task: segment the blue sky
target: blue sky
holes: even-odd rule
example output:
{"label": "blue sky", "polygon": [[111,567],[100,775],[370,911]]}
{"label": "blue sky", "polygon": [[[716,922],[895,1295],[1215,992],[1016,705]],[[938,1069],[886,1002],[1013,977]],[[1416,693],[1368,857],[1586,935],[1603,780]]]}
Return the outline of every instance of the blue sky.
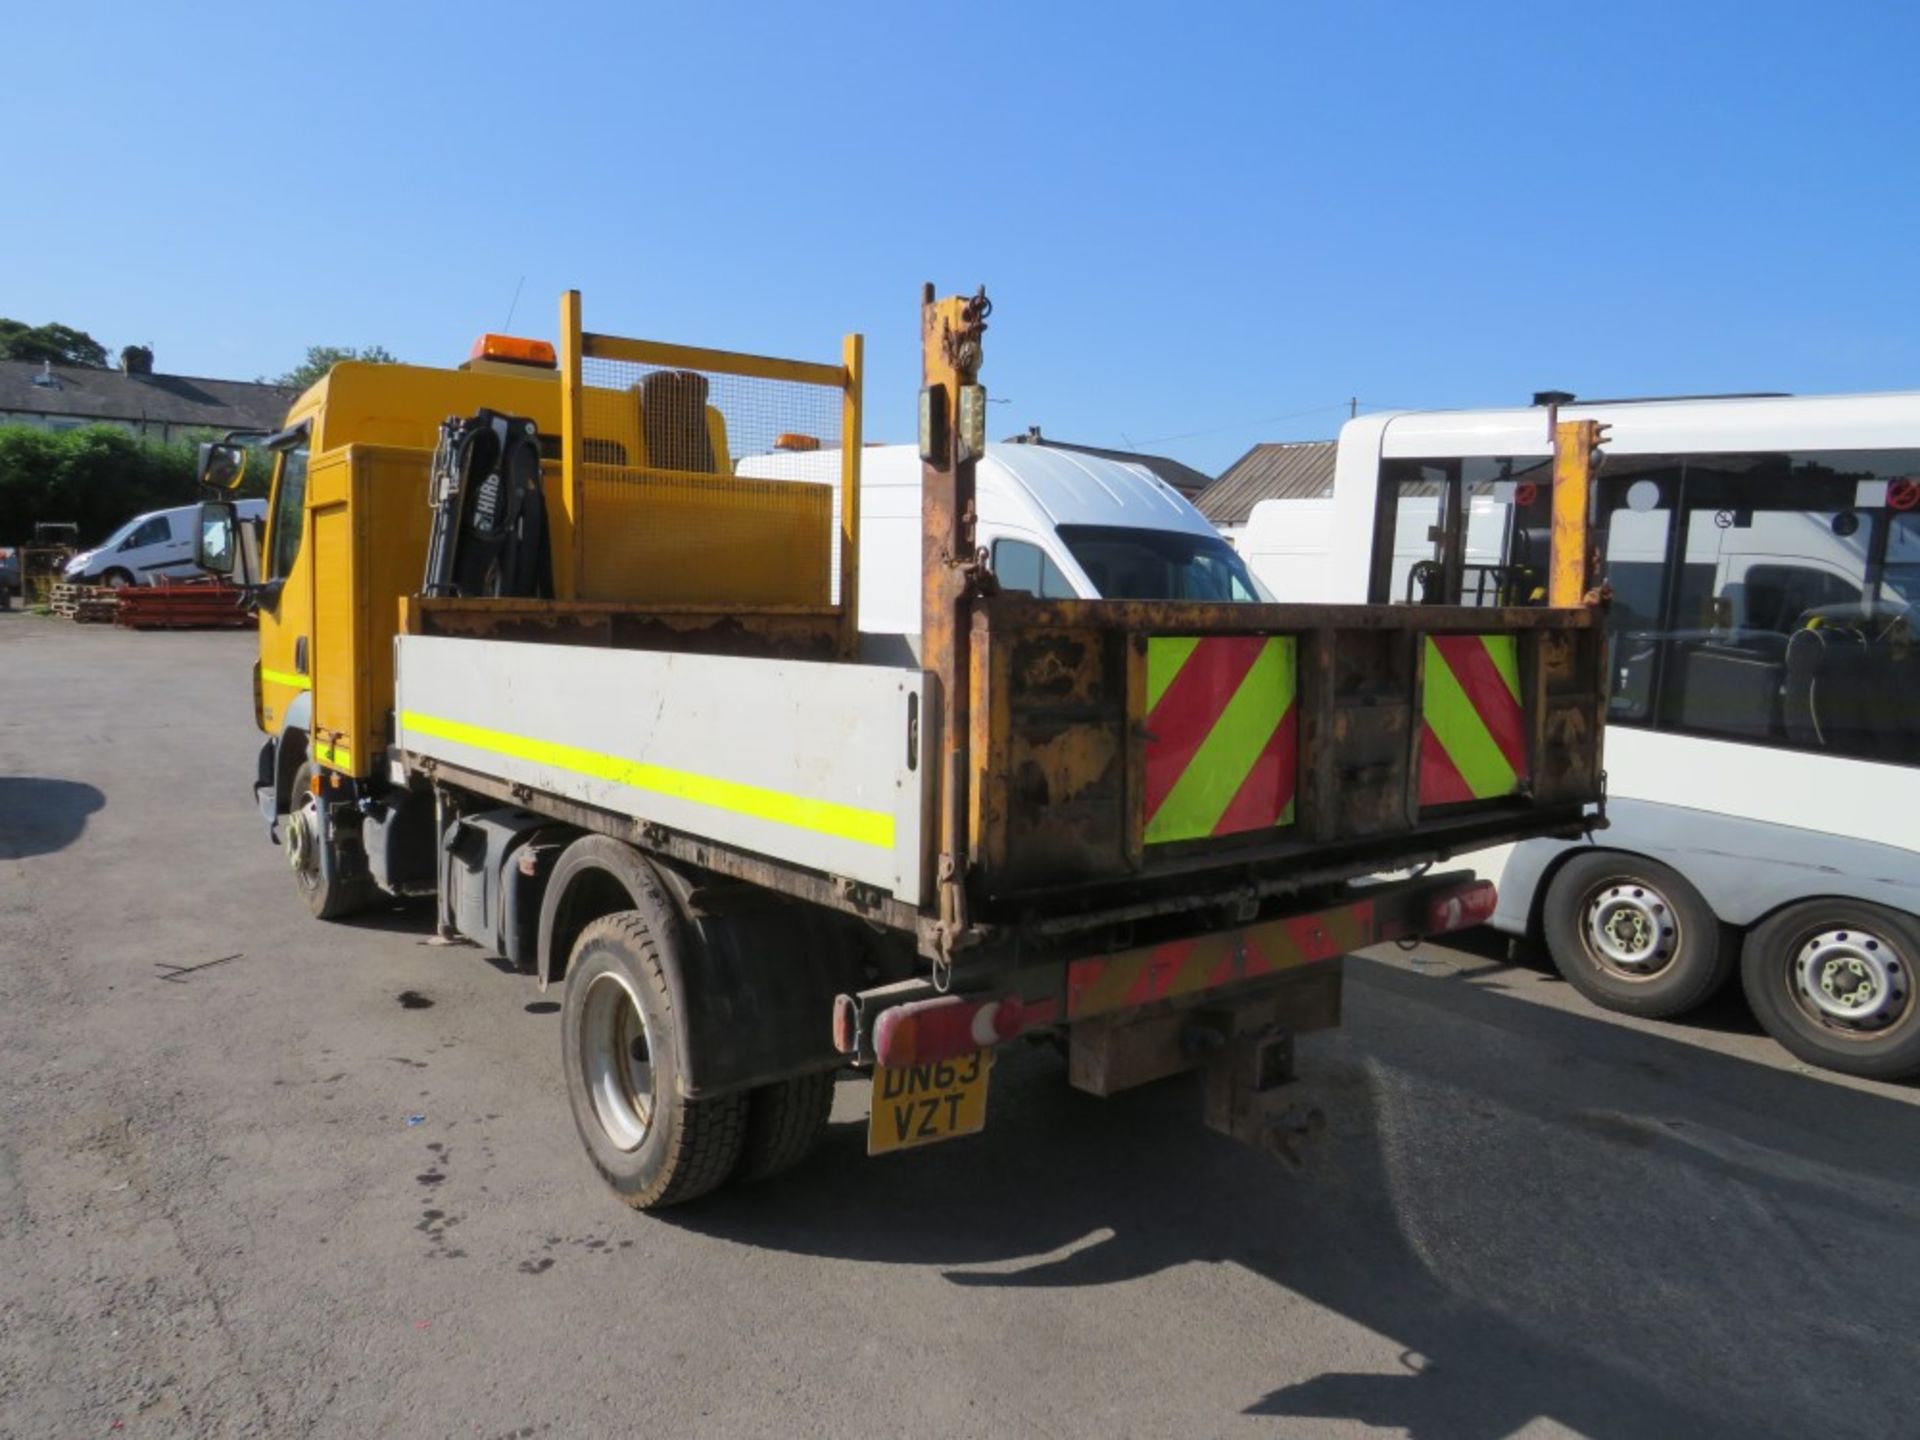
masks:
{"label": "blue sky", "polygon": [[383,344],[410,361],[452,363],[519,298],[514,329],[551,337],[561,290],[582,288],[589,329],[828,359],[845,329],[868,335],[870,437],[911,439],[919,282],[965,291],[984,281],[998,306],[986,353],[996,436],[1039,423],[1055,438],[1158,449],[1215,473],[1256,440],[1332,436],[1352,395],[1371,406],[1504,404],[1551,386],[1587,394],[1920,387],[1920,102],[1913,85],[1920,7],[1902,3],[1522,5],[1375,3],[1233,5],[381,5],[9,6],[0,110],[12,204],[0,232],[0,314],[79,325],[107,344],[153,343],[162,371],[245,378],[289,368],[310,343]]}

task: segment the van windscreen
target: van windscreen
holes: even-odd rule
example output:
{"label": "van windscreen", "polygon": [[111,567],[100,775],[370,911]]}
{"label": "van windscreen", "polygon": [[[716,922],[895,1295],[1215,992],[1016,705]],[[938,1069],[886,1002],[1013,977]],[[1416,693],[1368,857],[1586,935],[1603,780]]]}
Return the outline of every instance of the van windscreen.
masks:
{"label": "van windscreen", "polygon": [[1102,598],[1117,600],[1180,600],[1226,602],[1252,602],[1266,598],[1237,553],[1221,539],[1202,535],[1127,527],[1061,525],[1057,532]]}

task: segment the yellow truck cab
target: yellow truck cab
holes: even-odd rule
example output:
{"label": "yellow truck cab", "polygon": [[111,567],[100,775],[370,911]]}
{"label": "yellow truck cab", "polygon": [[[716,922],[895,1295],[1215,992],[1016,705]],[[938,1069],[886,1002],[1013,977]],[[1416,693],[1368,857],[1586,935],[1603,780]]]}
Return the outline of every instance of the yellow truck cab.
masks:
{"label": "yellow truck cab", "polygon": [[[274,462],[258,594],[260,647],[255,686],[256,722],[267,737],[259,758],[256,793],[267,822],[288,811],[308,763],[358,775],[382,743],[372,719],[392,705],[392,645],[400,598],[417,590],[431,515],[420,457],[432,451],[442,419],[486,407],[532,418],[546,434],[557,434],[561,393],[551,345],[486,334],[459,369],[344,361],[304,392],[289,410],[284,429],[266,443]],[[350,493],[356,461],[374,490],[360,497],[367,515],[355,514]],[[324,672],[338,680],[317,690],[315,679]]]}

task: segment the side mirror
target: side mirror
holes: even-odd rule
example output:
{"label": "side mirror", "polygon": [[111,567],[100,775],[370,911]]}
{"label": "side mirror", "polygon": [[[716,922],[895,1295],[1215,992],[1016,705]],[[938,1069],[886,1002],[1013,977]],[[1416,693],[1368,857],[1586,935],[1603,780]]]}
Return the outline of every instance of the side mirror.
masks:
{"label": "side mirror", "polygon": [[234,572],[238,551],[236,517],[236,508],[231,502],[211,501],[198,506],[195,523],[194,561],[200,568],[214,574],[230,575]]}
{"label": "side mirror", "polygon": [[206,442],[199,445],[197,474],[201,483],[211,488],[230,492],[238,488],[244,476],[248,457],[246,447],[226,442]]}

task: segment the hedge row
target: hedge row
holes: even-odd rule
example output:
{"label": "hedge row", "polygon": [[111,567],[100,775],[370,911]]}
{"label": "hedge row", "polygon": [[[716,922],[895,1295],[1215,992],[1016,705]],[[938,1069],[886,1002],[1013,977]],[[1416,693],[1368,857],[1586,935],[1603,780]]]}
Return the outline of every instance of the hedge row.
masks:
{"label": "hedge row", "polygon": [[[197,443],[147,443],[109,425],[55,432],[19,425],[0,425],[0,544],[21,544],[30,541],[37,522],[77,522],[82,544],[96,544],[126,520],[144,511],[192,502],[202,497],[195,476]],[[257,454],[249,464],[244,494],[264,494],[266,469]]]}

